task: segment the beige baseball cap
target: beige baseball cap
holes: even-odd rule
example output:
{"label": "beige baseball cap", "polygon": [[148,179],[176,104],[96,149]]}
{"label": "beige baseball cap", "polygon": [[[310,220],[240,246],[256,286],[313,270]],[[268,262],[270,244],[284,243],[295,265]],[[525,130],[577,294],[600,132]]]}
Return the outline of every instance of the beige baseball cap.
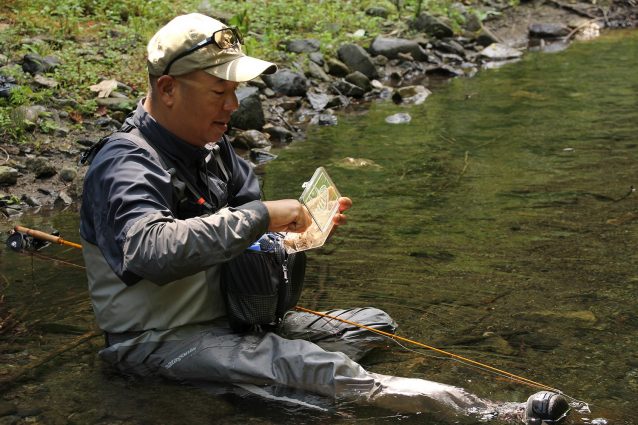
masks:
{"label": "beige baseball cap", "polygon": [[[165,74],[177,76],[201,69],[214,76],[230,81],[241,82],[250,80],[262,74],[271,74],[277,71],[277,66],[273,63],[245,55],[241,49],[241,44],[237,43],[222,50],[215,42],[209,40],[215,32],[228,27],[219,21],[205,15],[197,13],[193,13],[176,17],[159,30],[150,40],[147,47],[148,58],[148,73],[153,76],[160,76]],[[194,47],[200,44],[204,44],[208,41],[202,48]]]}

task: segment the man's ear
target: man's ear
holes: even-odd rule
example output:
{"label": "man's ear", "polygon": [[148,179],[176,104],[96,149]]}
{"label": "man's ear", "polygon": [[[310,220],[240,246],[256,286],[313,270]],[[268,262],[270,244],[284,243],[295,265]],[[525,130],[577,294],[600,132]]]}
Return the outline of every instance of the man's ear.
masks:
{"label": "man's ear", "polygon": [[177,82],[175,78],[171,76],[167,75],[163,75],[157,79],[156,83],[157,93],[158,94],[157,98],[168,107],[170,107],[174,104],[175,100],[175,96],[177,88]]}

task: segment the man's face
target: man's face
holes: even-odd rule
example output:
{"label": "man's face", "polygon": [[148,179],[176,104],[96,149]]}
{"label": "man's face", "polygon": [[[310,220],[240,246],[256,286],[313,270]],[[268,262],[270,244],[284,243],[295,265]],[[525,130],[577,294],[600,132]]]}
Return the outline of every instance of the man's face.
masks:
{"label": "man's face", "polygon": [[232,113],[238,108],[239,104],[235,93],[238,83],[224,80],[202,71],[197,71],[184,76],[174,77],[176,81],[176,87],[174,103],[171,109],[171,120],[177,130],[176,134],[189,143],[198,146],[203,146],[209,143],[217,142],[225,132]]}

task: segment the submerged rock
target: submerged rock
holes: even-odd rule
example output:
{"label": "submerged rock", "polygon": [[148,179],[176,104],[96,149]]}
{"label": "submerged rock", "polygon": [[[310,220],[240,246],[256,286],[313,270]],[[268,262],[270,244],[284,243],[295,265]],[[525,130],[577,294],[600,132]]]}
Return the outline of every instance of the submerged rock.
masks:
{"label": "submerged rock", "polygon": [[335,165],[342,168],[351,169],[358,169],[363,168],[375,170],[379,170],[383,167],[371,160],[363,158],[346,157],[334,163]]}
{"label": "submerged rock", "polygon": [[480,55],[486,58],[493,60],[505,60],[510,59],[519,58],[524,54],[521,51],[510,47],[504,44],[498,43],[493,43],[481,51]]}
{"label": "submerged rock", "polygon": [[410,114],[402,112],[403,113],[397,113],[389,116],[385,118],[385,121],[390,124],[399,124],[408,123],[412,120]]}
{"label": "submerged rock", "polygon": [[426,99],[432,92],[425,87],[420,85],[416,86],[409,86],[401,87],[396,90],[392,96],[392,100],[396,103],[408,103],[417,105],[423,103]]}

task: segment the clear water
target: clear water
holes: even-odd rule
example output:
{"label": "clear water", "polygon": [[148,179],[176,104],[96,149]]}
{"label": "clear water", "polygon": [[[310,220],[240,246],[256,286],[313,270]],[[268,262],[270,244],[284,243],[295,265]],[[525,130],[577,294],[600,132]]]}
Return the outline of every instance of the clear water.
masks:
{"label": "clear water", "polygon": [[[519,63],[479,73],[476,78],[451,80],[421,105],[408,107],[380,101],[359,112],[339,117],[339,126],[311,128],[307,141],[293,144],[265,168],[264,189],[267,198],[298,197],[301,183],[320,165],[325,166],[342,193],[354,199],[348,222],[324,248],[311,252],[306,289],[300,304],[311,309],[372,305],[385,309],[400,323],[400,334],[563,390],[590,403],[591,416],[572,415],[575,424],[602,417],[615,424],[633,424],[638,404],[638,286],[637,259],[638,193],[629,194],[632,185],[638,185],[638,33],[619,31],[555,54],[529,54]],[[32,379],[6,393],[4,397],[21,406],[41,409],[40,418],[48,423],[260,423],[422,423],[426,418],[345,405],[328,414],[234,396],[221,396],[164,382],[129,381],[108,373],[94,355],[101,341],[97,339],[57,358]],[[3,308],[15,309],[24,329],[15,339],[1,336],[3,361],[29,362],[75,337],[69,333],[90,329],[92,320],[81,270],[59,263],[21,256],[3,250],[0,257],[5,297]],[[502,400],[524,400],[533,390],[422,350],[412,352],[390,342],[388,349],[367,359],[365,366],[376,372],[436,380],[468,388],[482,396]],[[77,240],[77,211],[50,216],[22,217],[20,223],[47,230],[57,227],[68,240]],[[45,253],[81,263],[79,252],[55,246]],[[403,125],[385,124],[385,116],[408,111],[413,121]],[[353,168],[343,164],[346,157],[374,160],[375,166]]]}

